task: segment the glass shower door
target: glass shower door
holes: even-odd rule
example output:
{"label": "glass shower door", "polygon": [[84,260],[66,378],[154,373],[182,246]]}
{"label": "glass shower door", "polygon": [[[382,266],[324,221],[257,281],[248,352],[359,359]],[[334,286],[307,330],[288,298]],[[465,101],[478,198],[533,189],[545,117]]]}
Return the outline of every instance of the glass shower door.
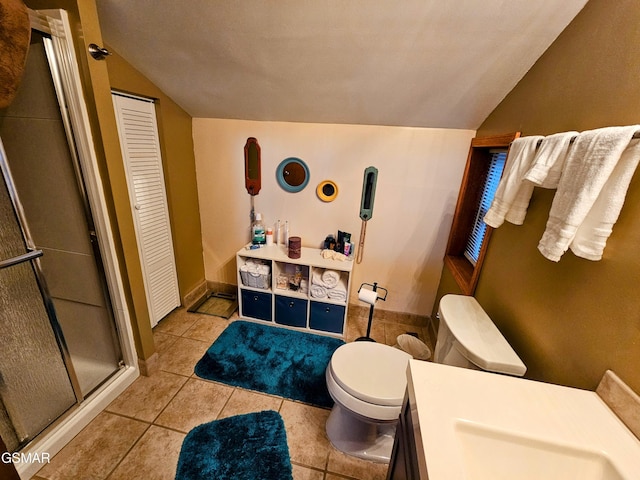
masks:
{"label": "glass shower door", "polygon": [[101,245],[85,183],[86,156],[81,156],[71,119],[70,98],[64,88],[61,64],[51,32],[41,32],[34,29],[22,83],[12,104],[0,111],[0,264],[0,367],[0,435],[11,452],[20,449],[66,412],[81,403],[123,368],[124,364],[102,257]]}
{"label": "glass shower door", "polygon": [[[4,176],[0,174],[0,331],[2,335],[0,346],[0,435],[11,452],[32,439],[77,402],[74,391],[52,323],[56,318],[51,318],[37,280],[32,262],[37,262],[38,251],[29,251],[24,241]],[[4,155],[0,142],[0,156]]]}
{"label": "glass shower door", "polygon": [[110,297],[104,273],[99,243],[84,183],[84,176],[74,141],[74,136],[65,114],[69,109],[63,91],[55,86],[60,84],[57,60],[51,54],[51,40],[48,36],[33,30],[23,79],[16,97],[11,105],[0,112],[0,133],[6,153],[6,159],[11,171],[12,182],[19,198],[23,214],[21,222],[35,248],[41,249],[44,253],[40,263],[64,338],[84,397],[91,393],[120,368],[121,354]]}

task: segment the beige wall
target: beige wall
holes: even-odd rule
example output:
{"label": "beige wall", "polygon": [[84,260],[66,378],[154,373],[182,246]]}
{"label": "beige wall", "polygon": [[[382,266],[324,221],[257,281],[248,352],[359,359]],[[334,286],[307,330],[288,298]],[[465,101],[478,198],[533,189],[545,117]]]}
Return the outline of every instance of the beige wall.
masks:
{"label": "beige wall", "polygon": [[[388,300],[378,305],[380,309],[424,315],[430,314],[440,276],[444,252],[466,157],[473,131],[463,130],[429,129],[204,119],[196,118],[193,123],[194,139],[206,275],[207,280],[236,284],[235,252],[250,241],[250,197],[244,186],[244,147],[247,137],[257,137],[262,153],[262,189],[254,199],[256,211],[262,213],[267,224],[289,219],[291,235],[301,235],[303,246],[319,247],[328,233],[336,233],[338,229],[352,233],[352,241],[358,242],[361,224],[359,213],[364,168],[374,166],[379,170],[373,217],[368,223],[363,263],[354,267],[352,302],[358,302],[354,294],[362,282],[376,282],[389,290]],[[300,193],[288,193],[278,186],[275,175],[278,164],[289,156],[299,157],[308,165],[311,176],[308,186]],[[316,197],[316,186],[327,178],[338,184],[339,193],[335,201],[326,204]]]}
{"label": "beige wall", "polygon": [[[516,349],[528,367],[528,377],[561,384],[594,389],[606,369],[614,369],[635,391],[640,391],[640,262],[640,173],[636,171],[622,212],[601,261],[593,262],[575,257],[570,251],[557,263],[548,261],[537,251],[537,244],[544,230],[554,192],[541,189],[535,190],[524,226],[505,225],[494,231],[476,293],[476,297]],[[544,134],[569,130],[583,130],[607,126],[640,123],[640,59],[634,46],[640,44],[640,4],[633,0],[610,2],[606,0],[592,0],[518,85],[483,123],[478,132],[479,136],[521,130],[523,135]],[[450,274],[445,272],[438,294],[456,290]]]}

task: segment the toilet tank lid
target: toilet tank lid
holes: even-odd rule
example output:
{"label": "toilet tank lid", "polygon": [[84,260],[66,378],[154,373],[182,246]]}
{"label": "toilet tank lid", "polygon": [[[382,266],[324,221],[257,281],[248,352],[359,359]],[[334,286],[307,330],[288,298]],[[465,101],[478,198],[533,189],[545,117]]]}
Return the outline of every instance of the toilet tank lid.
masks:
{"label": "toilet tank lid", "polygon": [[456,346],[462,355],[482,369],[488,371],[513,375],[523,376],[527,368],[474,297],[469,296],[448,294],[443,297],[440,302],[440,318],[446,325],[457,342]]}

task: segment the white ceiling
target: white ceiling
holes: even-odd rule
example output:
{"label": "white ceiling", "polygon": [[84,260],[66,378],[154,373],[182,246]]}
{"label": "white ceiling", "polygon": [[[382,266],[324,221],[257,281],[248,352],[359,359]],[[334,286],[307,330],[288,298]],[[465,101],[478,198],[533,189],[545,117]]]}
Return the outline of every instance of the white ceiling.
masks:
{"label": "white ceiling", "polygon": [[584,6],[587,0],[162,0],[97,0],[104,40],[192,116],[233,119],[476,129]]}

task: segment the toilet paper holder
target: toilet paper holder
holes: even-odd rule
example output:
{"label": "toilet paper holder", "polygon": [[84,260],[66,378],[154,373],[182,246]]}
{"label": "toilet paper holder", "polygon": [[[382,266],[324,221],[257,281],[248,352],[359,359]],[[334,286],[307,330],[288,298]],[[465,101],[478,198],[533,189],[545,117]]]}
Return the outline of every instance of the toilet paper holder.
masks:
{"label": "toilet paper holder", "polygon": [[385,301],[388,293],[387,289],[386,289],[382,287],[378,286],[376,282],[372,284],[366,283],[362,283],[359,288],[357,293],[358,293],[362,290],[363,286],[370,286],[372,291],[377,292],[381,290],[384,291],[384,296],[382,297],[378,295],[377,300],[380,300]]}
{"label": "toilet paper holder", "polygon": [[[358,338],[354,341],[365,341],[376,342],[370,337],[375,301],[381,300],[385,301],[388,293],[387,289],[378,286],[376,281],[372,284],[366,283],[361,284],[358,290],[358,295],[364,286],[370,286],[372,291],[375,292],[377,296],[374,302],[370,304],[370,307],[368,323],[366,335]],[[384,294],[385,295],[381,296],[376,293],[383,290]]]}

